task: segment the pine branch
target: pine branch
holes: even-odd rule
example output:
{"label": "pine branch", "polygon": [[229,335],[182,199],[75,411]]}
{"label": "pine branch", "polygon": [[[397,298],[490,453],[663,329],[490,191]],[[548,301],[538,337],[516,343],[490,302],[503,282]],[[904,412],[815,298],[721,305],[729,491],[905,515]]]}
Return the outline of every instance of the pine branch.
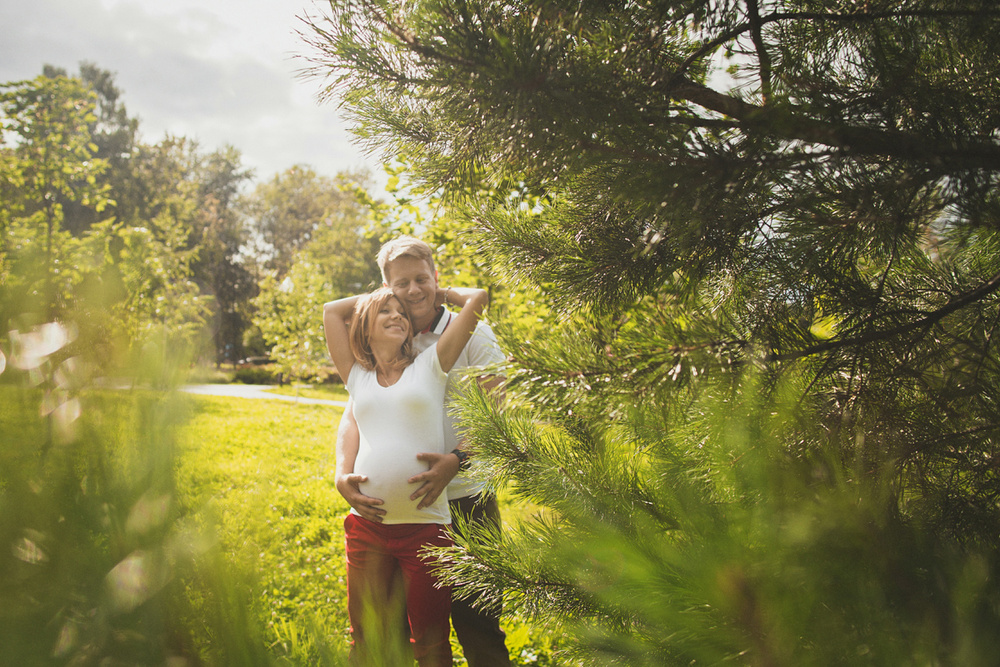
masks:
{"label": "pine branch", "polygon": [[667,91],[672,97],[683,99],[740,121],[748,132],[762,134],[790,141],[802,141],[821,144],[856,155],[887,157],[925,162],[931,164],[947,163],[952,169],[976,169],[1000,171],[1000,146],[989,143],[969,143],[943,142],[894,130],[854,126],[832,123],[809,117],[807,113],[790,104],[781,108],[754,105],[695,82],[684,76],[674,77],[672,88]]}
{"label": "pine branch", "polygon": [[967,306],[980,301],[1000,289],[1000,272],[978,287],[952,299],[944,306],[927,314],[924,318],[889,329],[872,331],[853,338],[835,339],[810,347],[792,352],[765,355],[764,362],[787,361],[802,358],[846,347],[861,346],[874,342],[899,337],[916,330],[929,328],[947,316]]}
{"label": "pine branch", "polygon": [[375,20],[384,27],[403,44],[413,52],[424,57],[434,60],[460,66],[467,69],[471,69],[475,66],[471,61],[456,58],[443,53],[420,41],[415,34],[404,26],[390,19],[378,9],[376,3],[367,0],[363,0],[361,3]]}
{"label": "pine branch", "polygon": [[1000,12],[987,10],[908,10],[870,13],[866,12],[848,13],[804,12],[789,12],[773,13],[761,18],[758,13],[758,2],[750,2],[751,10],[751,20],[739,24],[704,43],[684,60],[674,73],[676,78],[684,77],[693,64],[703,59],[724,45],[750,31],[754,36],[753,40],[758,49],[758,54],[765,53],[758,42],[757,34],[766,24],[790,20],[805,20],[856,23],[864,21],[876,21],[886,19],[897,20],[905,18],[973,18],[983,16],[1000,16]]}
{"label": "pine branch", "polygon": [[[993,431],[1000,430],[1000,422],[992,422],[958,432],[954,432],[943,434],[929,441],[925,444],[930,446],[934,446],[939,444],[960,441],[971,436],[979,435]],[[998,461],[996,465],[1000,465]]]}
{"label": "pine branch", "polygon": [[[711,41],[681,63],[671,78],[659,86],[668,96],[690,102],[737,120],[746,131],[786,140],[821,144],[856,155],[890,157],[936,164],[945,163],[956,169],[1000,171],[1000,147],[994,143],[937,141],[891,129],[844,125],[811,118],[805,110],[791,105],[776,107],[767,105],[768,69],[763,41],[755,40],[762,62],[765,105],[754,105],[692,81],[685,73],[697,59],[748,30],[754,35],[767,23],[788,20],[867,21],[913,17],[956,18],[982,15],[973,11],[927,11],[841,14],[819,13],[776,13],[742,24]],[[472,73],[477,72],[477,62],[453,56],[423,41],[413,32],[384,14],[373,2],[365,1],[360,4],[371,18],[397,39],[406,50],[427,60],[447,64]],[[632,157],[651,158],[652,154],[642,155],[636,151],[622,151]],[[398,74],[390,78],[398,82],[404,79]],[[609,149],[593,143],[592,148]]]}
{"label": "pine branch", "polygon": [[763,24],[759,12],[759,3],[755,0],[748,0],[747,4],[750,16],[751,37],[757,53],[758,61],[760,65],[761,97],[765,105],[770,104],[772,97],[772,84],[771,61],[762,33]]}
{"label": "pine branch", "polygon": [[819,12],[776,12],[764,17],[763,23],[769,23],[790,20],[848,22],[852,23],[878,21],[886,19],[894,21],[910,18],[945,19],[1000,17],[1000,11],[987,9],[970,9],[940,10],[922,9],[908,10],[904,9],[879,12],[859,12],[841,13]]}

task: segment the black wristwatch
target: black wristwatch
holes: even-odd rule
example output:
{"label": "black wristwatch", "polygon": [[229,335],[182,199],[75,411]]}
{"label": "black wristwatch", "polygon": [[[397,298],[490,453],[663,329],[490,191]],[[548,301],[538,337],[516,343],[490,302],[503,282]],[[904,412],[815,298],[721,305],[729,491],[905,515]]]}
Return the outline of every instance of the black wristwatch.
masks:
{"label": "black wristwatch", "polygon": [[451,451],[452,454],[456,455],[459,461],[459,470],[467,470],[471,464],[469,458],[469,454],[461,449],[456,448]]}

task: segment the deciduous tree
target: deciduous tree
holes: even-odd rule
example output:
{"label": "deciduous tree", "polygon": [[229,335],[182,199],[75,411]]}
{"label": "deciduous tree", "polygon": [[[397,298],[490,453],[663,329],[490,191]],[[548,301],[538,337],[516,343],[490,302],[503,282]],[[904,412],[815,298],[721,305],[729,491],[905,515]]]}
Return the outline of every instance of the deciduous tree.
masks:
{"label": "deciduous tree", "polygon": [[[95,223],[114,215],[120,219],[128,217],[128,200],[121,197],[132,164],[130,159],[138,143],[139,120],[129,116],[122,98],[122,91],[115,85],[115,74],[89,62],[82,62],[76,78],[94,93],[94,115],[89,124],[89,129],[92,142],[95,147],[94,156],[102,161],[107,167],[98,178],[98,183],[112,194],[106,204],[106,208],[99,211],[72,199],[61,201],[64,212],[64,227],[75,236],[80,236]],[[71,76],[64,69],[45,65],[42,75],[50,78]]]}
{"label": "deciduous tree", "polygon": [[251,232],[258,239],[260,260],[267,269],[275,271],[280,278],[288,272],[296,254],[308,244],[319,226],[332,224],[336,220],[352,215],[356,202],[351,192],[342,187],[352,180],[352,176],[345,174],[335,178],[321,175],[305,165],[297,165],[258,184],[244,202],[244,209]]}
{"label": "deciduous tree", "polygon": [[240,212],[239,201],[241,190],[252,176],[252,171],[242,166],[242,158],[238,150],[229,146],[199,157],[193,173],[198,195],[198,207],[191,238],[192,247],[197,249],[196,258],[192,266],[194,279],[204,293],[214,298],[215,305],[213,309],[215,358],[217,363],[237,361],[242,355],[243,332],[250,324],[250,303],[259,290],[253,275],[244,262],[243,250],[248,241],[248,233]]}
{"label": "deciduous tree", "polygon": [[[300,219],[295,225],[286,219],[285,230],[302,229],[297,252],[286,246],[285,252],[290,252],[290,268],[283,273],[273,268],[263,278],[254,321],[271,347],[271,355],[287,377],[296,379],[325,377],[329,370],[329,360],[322,329],[321,313],[323,303],[344,296],[370,290],[382,283],[375,259],[381,242],[390,225],[387,209],[371,199],[365,187],[366,183],[349,174],[340,174],[334,179],[321,179],[312,175],[312,185],[284,190],[279,182],[304,184],[299,175],[290,173],[257,191],[272,212],[312,209],[312,214],[322,217]],[[306,206],[300,199],[309,191],[319,194],[319,199]],[[321,183],[334,188],[335,194],[313,188]]]}
{"label": "deciduous tree", "polygon": [[16,314],[33,313],[36,321],[48,321],[65,313],[73,297],[73,286],[79,280],[75,252],[77,243],[64,226],[64,201],[103,210],[107,203],[107,187],[98,183],[98,178],[106,168],[106,162],[94,157],[95,149],[89,127],[95,119],[94,95],[81,81],[60,76],[54,77],[40,76],[33,80],[6,84],[0,87],[2,130],[0,134],[4,180],[0,185],[5,209],[0,252],[7,267],[9,282],[5,284],[0,329]]}

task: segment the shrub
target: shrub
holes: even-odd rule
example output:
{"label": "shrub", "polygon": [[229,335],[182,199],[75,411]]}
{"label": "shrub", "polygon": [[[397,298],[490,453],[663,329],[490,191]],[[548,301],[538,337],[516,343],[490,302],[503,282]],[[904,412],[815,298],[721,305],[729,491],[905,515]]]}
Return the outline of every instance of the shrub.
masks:
{"label": "shrub", "polygon": [[237,368],[233,374],[233,381],[245,384],[282,384],[283,377],[274,364],[270,364],[263,366],[245,365]]}

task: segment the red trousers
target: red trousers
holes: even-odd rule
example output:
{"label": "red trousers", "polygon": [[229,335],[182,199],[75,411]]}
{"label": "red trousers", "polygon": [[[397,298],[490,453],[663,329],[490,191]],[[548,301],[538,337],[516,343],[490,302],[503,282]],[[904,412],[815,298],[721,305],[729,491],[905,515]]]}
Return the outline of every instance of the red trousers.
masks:
{"label": "red trousers", "polygon": [[[436,524],[383,524],[372,522],[350,513],[345,521],[348,606],[352,637],[351,663],[364,667],[381,664],[397,664],[401,656],[392,654],[401,644],[391,638],[400,634],[398,607],[405,606],[411,637],[412,655],[421,667],[449,667],[453,664],[450,643],[450,589],[438,586],[427,562],[418,554],[426,546],[450,546],[452,541],[447,532],[447,526]],[[401,572],[405,600],[399,600],[395,594],[400,588],[396,579]]]}

